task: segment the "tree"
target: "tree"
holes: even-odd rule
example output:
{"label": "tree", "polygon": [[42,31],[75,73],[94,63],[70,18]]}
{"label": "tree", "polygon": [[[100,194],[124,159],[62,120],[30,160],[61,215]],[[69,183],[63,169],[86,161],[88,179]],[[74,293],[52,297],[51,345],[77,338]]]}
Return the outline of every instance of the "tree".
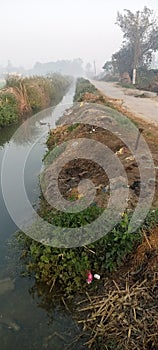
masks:
{"label": "tree", "polygon": [[132,78],[133,64],[133,48],[129,45],[124,45],[119,51],[112,55],[112,61],[114,66],[114,62],[117,69],[121,76],[124,72],[128,72],[131,78]]}
{"label": "tree", "polygon": [[103,68],[107,73],[111,73],[113,70],[113,66],[112,61],[106,61],[103,67]]}
{"label": "tree", "polygon": [[158,50],[158,23],[156,18],[154,18],[153,11],[146,7],[142,11],[138,11],[135,13],[133,13],[129,10],[124,10],[124,16],[118,12],[117,16],[117,20],[116,24],[120,26],[124,34],[123,36],[124,38],[123,46],[119,52],[115,54],[119,59],[123,53],[126,53],[126,58],[127,56],[129,61],[129,65],[133,72],[133,84],[135,84],[136,78],[136,72],[137,68],[143,65],[150,65],[152,58],[152,53]]}

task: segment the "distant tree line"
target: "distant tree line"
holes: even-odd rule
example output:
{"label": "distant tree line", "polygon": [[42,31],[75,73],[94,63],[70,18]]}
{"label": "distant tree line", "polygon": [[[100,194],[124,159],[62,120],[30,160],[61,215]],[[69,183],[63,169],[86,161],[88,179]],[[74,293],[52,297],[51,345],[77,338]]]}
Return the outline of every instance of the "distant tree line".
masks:
{"label": "distant tree line", "polygon": [[36,62],[36,63],[33,68],[32,72],[33,74],[42,75],[46,75],[50,73],[55,72],[65,75],[78,76],[82,76],[83,74],[83,63],[82,59],[78,58],[71,60],[59,60],[55,62],[52,62],[54,61],[44,63]]}
{"label": "distant tree line", "polygon": [[11,75],[16,74],[14,75],[20,74],[18,75],[29,76],[36,75],[41,76],[50,74],[54,73],[58,73],[64,75],[75,76],[80,77],[78,76],[83,76],[84,73],[83,62],[81,58],[76,58],[72,60],[66,60],[68,59],[46,62],[47,63],[36,62],[34,66],[30,69],[28,70],[21,66],[19,67],[15,67],[10,60],[8,63],[5,67],[0,66],[0,75],[4,77],[9,74]]}

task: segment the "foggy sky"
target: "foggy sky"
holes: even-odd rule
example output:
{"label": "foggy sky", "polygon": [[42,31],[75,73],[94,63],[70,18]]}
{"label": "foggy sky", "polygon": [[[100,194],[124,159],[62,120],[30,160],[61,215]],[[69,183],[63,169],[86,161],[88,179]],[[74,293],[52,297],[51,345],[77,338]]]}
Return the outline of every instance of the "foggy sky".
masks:
{"label": "foggy sky", "polygon": [[158,16],[158,0],[78,0],[0,0],[0,59],[0,65],[6,65],[9,59],[13,65],[22,65],[26,67],[31,67],[36,61],[43,62],[54,61],[60,59],[70,59],[80,57],[86,62],[96,60],[97,68],[101,67],[105,61],[110,59],[112,54],[120,48],[122,40],[122,33],[119,27],[115,23],[118,9],[121,13],[125,8],[133,11],[142,10],[145,5],[154,10]]}

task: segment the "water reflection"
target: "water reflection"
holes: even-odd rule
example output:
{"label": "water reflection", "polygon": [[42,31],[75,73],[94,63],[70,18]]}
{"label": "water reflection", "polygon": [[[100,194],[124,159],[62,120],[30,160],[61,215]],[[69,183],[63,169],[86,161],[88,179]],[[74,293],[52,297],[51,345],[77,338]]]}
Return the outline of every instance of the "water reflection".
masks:
{"label": "water reflection", "polygon": [[[46,349],[51,350],[75,349],[77,350],[86,349],[82,339],[75,344],[75,338],[79,336],[80,331],[76,323],[73,321],[72,316],[59,301],[51,302],[49,293],[44,289],[34,284],[34,279],[20,276],[23,269],[22,263],[20,260],[20,254],[19,247],[15,243],[15,248],[12,241],[7,242],[8,237],[12,235],[17,228],[11,219],[7,211],[3,198],[2,190],[0,187],[0,208],[1,212],[0,235],[0,271],[1,291],[4,290],[0,297],[0,350],[7,350],[42,350]],[[66,96],[58,106],[45,110],[26,120],[20,127],[18,125],[0,130],[0,168],[5,151],[9,149],[10,155],[10,161],[7,165],[6,179],[9,179],[7,185],[10,189],[15,209],[16,209],[17,194],[10,180],[10,174],[13,174],[14,168],[18,166],[16,160],[24,157],[31,144],[34,145],[34,139],[39,137],[39,143],[32,152],[28,161],[29,165],[25,173],[26,187],[30,201],[37,203],[39,194],[38,175],[42,163],[42,159],[46,149],[45,143],[48,133],[48,123],[50,123],[51,127],[55,127],[55,122],[72,103],[73,99],[74,87]],[[46,121],[45,125],[40,124],[41,120]]]}
{"label": "water reflection", "polygon": [[[19,259],[17,259],[16,249],[15,248],[12,258],[12,269],[11,278],[14,282],[14,287],[13,285],[1,295],[0,304],[0,349],[5,350],[21,350],[21,346],[25,350],[42,350],[46,349],[51,350],[53,349],[58,350],[68,349],[77,350],[86,349],[85,343],[87,339],[82,333],[76,322],[72,318],[71,312],[68,310],[69,304],[66,309],[62,301],[59,301],[59,297],[55,299],[43,285],[35,283],[33,278],[24,277],[20,277],[19,270],[17,275],[16,267],[18,266]],[[5,269],[6,275],[8,275],[9,269]]]}
{"label": "water reflection", "polygon": [[65,110],[71,106],[72,102],[72,97],[71,90],[63,99],[61,103],[53,107],[47,109],[38,113],[30,118],[27,119],[17,130],[14,134],[12,140],[15,144],[20,145],[24,145],[32,143],[34,143],[34,140],[38,138],[39,137],[46,135],[49,131],[50,128],[55,128],[56,126],[56,122],[62,115]]}
{"label": "water reflection", "polygon": [[0,129],[0,152],[4,146],[8,143],[15,132],[20,125],[21,124],[17,124],[15,125],[3,128]]}
{"label": "water reflection", "polygon": [[[55,111],[55,107],[51,107],[46,110],[42,111],[28,119],[20,126],[14,134],[12,138],[12,142],[13,142],[17,145],[25,145],[34,143],[34,140],[41,136],[41,135],[49,130],[48,127],[48,123],[51,122],[53,128],[54,126],[55,128],[53,112]],[[47,124],[42,125],[39,123],[43,120]]]}

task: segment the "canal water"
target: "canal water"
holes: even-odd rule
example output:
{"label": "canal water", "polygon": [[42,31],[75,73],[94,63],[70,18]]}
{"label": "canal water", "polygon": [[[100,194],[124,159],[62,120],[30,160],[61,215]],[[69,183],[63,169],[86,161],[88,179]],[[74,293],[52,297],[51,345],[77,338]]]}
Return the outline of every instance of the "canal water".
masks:
{"label": "canal water", "polygon": [[[62,101],[56,106],[43,111],[25,121],[22,126],[18,125],[6,128],[0,130],[0,158],[1,176],[3,172],[3,178],[0,189],[0,350],[41,350],[86,349],[81,340],[75,341],[79,336],[80,330],[77,324],[61,302],[54,300],[50,301],[42,286],[36,286],[34,278],[30,278],[22,275],[22,263],[19,258],[19,252],[16,244],[14,246],[12,237],[18,228],[9,215],[4,198],[3,181],[10,191],[10,200],[14,205],[14,211],[19,208],[18,177],[15,179],[14,173],[15,169],[17,170],[19,160],[23,158],[28,151],[28,154],[24,177],[26,192],[31,203],[34,207],[38,206],[40,192],[38,176],[42,167],[42,160],[47,148],[45,143],[48,136],[49,128],[49,123],[51,128],[55,128],[56,122],[66,109],[73,104],[74,87],[64,96]],[[20,215],[25,216],[25,209],[22,205]],[[20,133],[15,131],[20,128]]]}

